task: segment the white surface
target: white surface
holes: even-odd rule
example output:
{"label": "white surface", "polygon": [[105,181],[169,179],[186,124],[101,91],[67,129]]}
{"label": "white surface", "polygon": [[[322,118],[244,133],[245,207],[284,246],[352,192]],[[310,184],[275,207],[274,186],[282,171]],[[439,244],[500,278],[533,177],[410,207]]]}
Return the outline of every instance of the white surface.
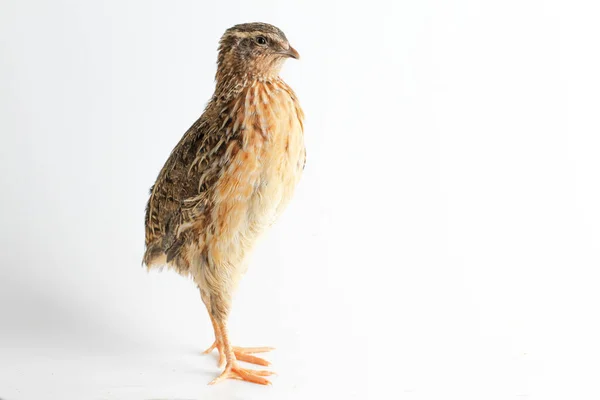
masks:
{"label": "white surface", "polygon": [[[0,14],[1,251],[0,288],[0,399],[304,399],[308,398],[495,399],[597,399],[600,349],[598,270],[600,258],[600,122],[600,67],[598,9],[594,2],[526,1],[430,1],[356,4],[322,2],[165,2],[129,1],[96,2],[4,0]],[[235,301],[230,327],[236,345],[276,345],[271,358],[279,375],[270,389],[232,381],[211,388],[205,384],[217,374],[216,357],[197,354],[213,340],[210,325],[194,285],[172,273],[146,273],[140,266],[143,249],[143,215],[148,190],[172,148],[201,112],[212,91],[218,37],[232,24],[257,20],[274,23],[284,30],[303,58],[286,64],[282,75],[296,90],[306,111],[307,168],[296,197],[285,215],[258,248]]]}

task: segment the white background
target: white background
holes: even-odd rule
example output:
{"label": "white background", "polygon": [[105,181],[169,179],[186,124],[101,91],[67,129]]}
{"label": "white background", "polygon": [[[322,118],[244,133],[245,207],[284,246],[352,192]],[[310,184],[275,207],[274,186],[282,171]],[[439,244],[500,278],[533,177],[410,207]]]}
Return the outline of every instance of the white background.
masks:
{"label": "white background", "polygon": [[[380,398],[416,399],[599,399],[600,347],[598,271],[600,259],[600,66],[598,9],[594,1],[434,1],[368,2],[182,1],[2,1],[0,12],[0,222],[0,399],[233,399]],[[232,380],[212,388],[205,385],[218,374],[215,355],[199,355],[212,341],[212,329],[194,284],[170,272],[148,273],[142,268],[144,208],[149,189],[174,145],[200,114],[213,91],[217,41],[228,26],[249,21],[267,21],[282,28],[303,59],[286,63],[282,75],[298,94],[306,113],[307,168],[292,205],[257,249],[235,300],[230,326],[236,345],[272,345],[278,349],[268,357],[279,374],[268,389]]]}

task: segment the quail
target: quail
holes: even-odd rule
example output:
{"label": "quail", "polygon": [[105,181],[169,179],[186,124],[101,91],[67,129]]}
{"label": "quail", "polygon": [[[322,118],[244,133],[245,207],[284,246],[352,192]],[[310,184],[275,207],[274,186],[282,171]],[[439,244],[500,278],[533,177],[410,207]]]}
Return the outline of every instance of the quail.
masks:
{"label": "quail", "polygon": [[272,372],[242,368],[238,360],[265,366],[270,363],[252,354],[272,350],[268,347],[241,348],[232,346],[229,339],[227,323],[232,303],[232,295],[239,280],[246,270],[248,256],[260,234],[276,220],[290,200],[304,168],[306,158],[303,129],[304,114],[294,92],[278,75],[286,58],[299,59],[299,54],[289,43],[284,33],[275,26],[264,23],[245,23],[228,28],[219,41],[215,90],[202,115],[187,131],[172,151],[151,189],[145,216],[145,251],[143,262],[148,269],[168,267],[194,280],[212,323],[215,341],[204,353],[219,350],[219,367],[224,367],[222,372],[211,384],[227,379],[236,379],[267,385]]}

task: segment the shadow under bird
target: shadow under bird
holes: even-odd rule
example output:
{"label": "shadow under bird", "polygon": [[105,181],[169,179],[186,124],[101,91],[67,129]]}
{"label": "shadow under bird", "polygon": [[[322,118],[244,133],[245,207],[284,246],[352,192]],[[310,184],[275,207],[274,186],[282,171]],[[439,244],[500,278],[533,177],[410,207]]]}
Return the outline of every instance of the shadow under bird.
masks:
{"label": "shadow under bird", "polygon": [[145,252],[143,261],[149,269],[168,266],[182,275],[191,277],[197,285],[213,325],[215,340],[206,353],[218,349],[219,366],[225,369],[211,384],[230,378],[261,384],[271,384],[266,378],[273,372],[241,368],[238,360],[265,366],[270,363],[252,354],[273,350],[268,347],[245,348],[232,346],[228,336],[227,319],[231,308],[233,291],[247,267],[247,258],[260,234],[276,220],[288,203],[301,176],[306,159],[303,132],[303,112],[293,91],[278,75],[286,58],[299,59],[299,54],[289,43],[284,33],[276,27],[265,23],[248,23],[234,26],[226,30],[219,43],[215,91],[204,112],[183,136],[168,158],[150,191],[145,220]]}

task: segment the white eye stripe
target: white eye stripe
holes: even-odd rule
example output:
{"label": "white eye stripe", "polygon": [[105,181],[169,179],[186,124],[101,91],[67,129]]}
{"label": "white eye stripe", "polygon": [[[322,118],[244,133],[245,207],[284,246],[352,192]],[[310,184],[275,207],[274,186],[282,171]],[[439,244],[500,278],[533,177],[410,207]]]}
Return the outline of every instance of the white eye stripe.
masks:
{"label": "white eye stripe", "polygon": [[258,36],[262,36],[268,39],[277,42],[281,42],[280,38],[276,35],[259,31],[245,32],[238,32],[234,31],[229,34],[231,36],[239,38],[252,38]]}

